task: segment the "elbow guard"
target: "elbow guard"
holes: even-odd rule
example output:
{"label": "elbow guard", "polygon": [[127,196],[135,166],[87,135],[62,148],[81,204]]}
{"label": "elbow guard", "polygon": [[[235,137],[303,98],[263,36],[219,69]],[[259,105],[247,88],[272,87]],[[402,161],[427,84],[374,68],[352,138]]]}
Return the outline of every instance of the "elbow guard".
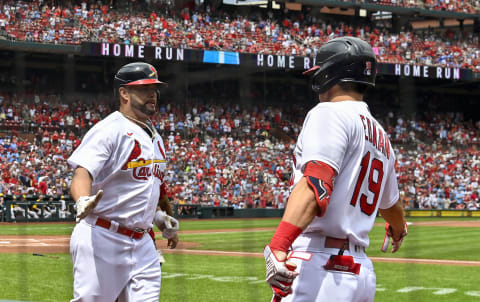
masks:
{"label": "elbow guard", "polygon": [[330,197],[333,189],[334,180],[336,173],[334,169],[328,165],[322,162],[318,161],[311,161],[306,164],[305,169],[303,174],[306,178],[309,185],[314,191],[316,200],[319,207],[319,210],[317,214],[318,217],[322,217],[325,213],[327,208],[330,201]]}

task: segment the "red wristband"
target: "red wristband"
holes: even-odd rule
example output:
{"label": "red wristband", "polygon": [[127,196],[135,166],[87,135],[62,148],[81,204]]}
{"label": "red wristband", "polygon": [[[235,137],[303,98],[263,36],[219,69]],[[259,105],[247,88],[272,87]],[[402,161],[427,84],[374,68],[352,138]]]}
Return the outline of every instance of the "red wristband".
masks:
{"label": "red wristband", "polygon": [[290,223],[283,221],[281,221],[269,245],[272,250],[277,250],[287,252],[287,251],[293,242],[303,231],[302,229]]}

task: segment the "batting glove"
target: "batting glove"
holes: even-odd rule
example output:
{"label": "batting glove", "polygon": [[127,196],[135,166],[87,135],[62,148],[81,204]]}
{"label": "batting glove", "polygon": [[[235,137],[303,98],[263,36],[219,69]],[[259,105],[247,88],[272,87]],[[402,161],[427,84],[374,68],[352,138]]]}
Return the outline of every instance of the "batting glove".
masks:
{"label": "batting glove", "polygon": [[162,231],[162,236],[167,239],[171,239],[176,236],[179,229],[179,221],[171,216],[170,216],[165,212],[161,210],[158,210],[155,215],[154,220],[155,225]]}
{"label": "batting glove", "polygon": [[292,292],[291,286],[294,280],[298,276],[298,272],[295,272],[296,266],[293,262],[286,262],[286,260],[281,261],[277,259],[271,248],[267,245],[264,250],[264,254],[266,265],[266,280],[269,284],[273,291],[275,296],[284,297],[288,295]]}
{"label": "batting glove", "polygon": [[76,216],[76,221],[77,223],[82,219],[92,212],[92,211],[97,205],[103,195],[103,190],[99,190],[96,194],[97,195],[87,196],[80,196],[76,202],[75,204]]}
{"label": "batting glove", "polygon": [[399,250],[402,244],[404,238],[408,233],[408,226],[406,222],[405,223],[404,229],[401,235],[400,234],[400,238],[396,239],[393,236],[393,230],[391,226],[387,221],[385,224],[385,229],[386,231],[383,244],[381,249],[383,253],[387,251],[390,240],[390,239],[394,239],[392,241],[392,253],[394,253]]}

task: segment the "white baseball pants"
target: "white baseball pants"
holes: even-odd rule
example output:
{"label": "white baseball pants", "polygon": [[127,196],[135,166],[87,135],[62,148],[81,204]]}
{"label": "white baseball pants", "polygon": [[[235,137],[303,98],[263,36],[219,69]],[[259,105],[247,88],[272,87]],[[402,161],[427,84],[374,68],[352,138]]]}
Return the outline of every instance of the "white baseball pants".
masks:
{"label": "white baseball pants", "polygon": [[118,302],[131,302],[135,301],[150,302],[158,302],[161,288],[161,269],[154,243],[148,233],[140,239],[133,239],[121,234],[116,233],[111,230],[90,224],[83,219],[75,227],[71,237],[70,250],[73,262],[74,286],[74,298],[70,302],[113,302],[118,298]]}
{"label": "white baseball pants", "polygon": [[354,262],[362,264],[358,275],[351,273],[336,271],[327,271],[323,267],[327,262],[331,255],[338,255],[339,249],[333,248],[324,248],[325,236],[314,233],[300,235],[295,241],[292,246],[294,251],[290,257],[290,261],[294,262],[297,266],[296,270],[299,274],[292,284],[293,293],[282,299],[281,302],[321,302],[325,301],[346,302],[373,302],[376,290],[376,275],[371,261],[366,255],[364,251],[350,243],[349,250],[344,250],[344,255],[350,255],[354,257]]}

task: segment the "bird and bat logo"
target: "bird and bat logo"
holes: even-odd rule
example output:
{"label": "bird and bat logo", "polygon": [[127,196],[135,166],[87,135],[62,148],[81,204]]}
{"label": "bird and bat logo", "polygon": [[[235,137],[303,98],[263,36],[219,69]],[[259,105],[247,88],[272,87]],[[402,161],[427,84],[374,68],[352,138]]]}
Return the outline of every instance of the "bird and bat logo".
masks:
{"label": "bird and bat logo", "polygon": [[152,73],[147,76],[150,78],[158,78],[157,72],[155,68],[154,67],[150,65],[149,67],[152,72]]}
{"label": "bird and bat logo", "polygon": [[125,162],[122,166],[121,170],[132,170],[133,177],[138,180],[148,180],[150,176],[158,177],[163,183],[164,173],[161,165],[166,163],[164,152],[161,147],[159,142],[157,142],[159,150],[163,157],[163,159],[149,159],[147,160],[141,157],[142,149],[141,145],[138,140],[134,139],[134,145],[129,156]]}

